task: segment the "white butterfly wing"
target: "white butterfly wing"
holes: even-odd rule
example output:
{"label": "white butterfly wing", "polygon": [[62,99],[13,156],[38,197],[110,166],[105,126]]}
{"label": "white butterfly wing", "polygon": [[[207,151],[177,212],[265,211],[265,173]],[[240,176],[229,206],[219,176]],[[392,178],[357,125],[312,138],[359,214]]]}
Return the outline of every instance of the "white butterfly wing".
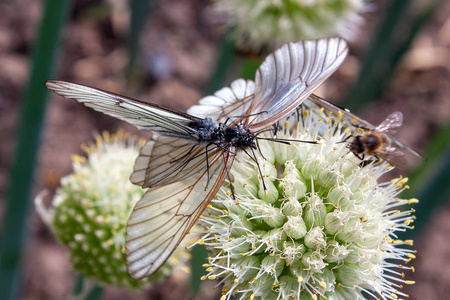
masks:
{"label": "white butterfly wing", "polygon": [[93,109],[125,121],[135,126],[140,129],[187,138],[192,137],[197,138],[197,133],[189,127],[189,124],[199,119],[195,117],[187,115],[160,107],[156,105],[143,102],[105,91],[81,85],[62,81],[50,80],[46,82],[46,87],[58,94],[66,98],[75,100]]}
{"label": "white butterfly wing", "polygon": [[181,139],[164,136],[156,136],[151,140],[142,148],[134,166],[134,170],[130,178],[131,182],[144,188],[162,186],[183,180],[196,173],[203,168],[206,168],[205,161],[207,151],[213,152],[218,148],[213,145],[207,148],[202,145],[194,144],[188,140]]}
{"label": "white butterfly wing", "polygon": [[343,39],[337,38],[329,38],[325,39],[312,40],[286,44],[267,57],[261,66],[257,69],[255,80],[255,99],[246,114],[251,115],[256,113],[265,112],[249,118],[246,121],[252,125],[252,132],[256,132],[265,128],[278,121],[295,110],[305,99],[333,73],[337,70],[347,56],[348,50],[347,44]]}
{"label": "white butterfly wing", "polygon": [[206,166],[206,158],[203,156],[203,167],[194,174],[181,181],[148,190],[142,199],[137,202],[128,221],[127,227],[126,248],[127,269],[130,275],[136,279],[147,277],[157,271],[173,252],[204,210],[212,198],[217,192],[225,178],[234,158],[233,149],[229,152],[224,152],[217,150],[209,152],[209,175]]}
{"label": "white butterfly wing", "polygon": [[187,113],[202,118],[209,117],[218,121],[225,121],[223,118],[243,115],[249,108],[252,102],[255,89],[255,83],[251,80],[237,79],[231,83],[229,87],[226,87],[219,90],[212,95],[207,96],[199,100],[199,104],[195,105],[188,109]]}

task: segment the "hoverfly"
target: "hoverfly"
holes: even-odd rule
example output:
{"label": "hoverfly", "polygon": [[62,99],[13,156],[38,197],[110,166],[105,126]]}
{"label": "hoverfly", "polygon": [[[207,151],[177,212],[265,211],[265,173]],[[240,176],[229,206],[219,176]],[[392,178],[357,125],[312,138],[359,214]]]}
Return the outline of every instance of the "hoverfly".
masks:
{"label": "hoverfly", "polygon": [[133,183],[149,189],[136,204],[127,223],[126,248],[127,269],[132,278],[139,279],[150,276],[165,262],[194,224],[227,177],[237,151],[244,151],[250,155],[257,147],[258,133],[265,131],[292,112],[343,63],[348,51],[346,42],[338,37],[286,44],[268,56],[255,73],[255,81],[240,79],[233,81],[230,86],[200,100],[199,105],[192,107],[187,114],[82,85],[67,82],[52,80],[46,82],[47,88],[66,98],[73,99],[93,109],[126,121],[140,129],[150,130],[157,135],[141,149],[130,178]]}
{"label": "hoverfly", "polygon": [[391,133],[395,133],[395,129],[401,126],[403,122],[403,114],[397,111],[391,114],[382,122],[377,127],[353,114],[348,110],[335,105],[313,94],[302,105],[308,105],[313,104],[320,108],[328,115],[333,115],[333,117],[346,126],[351,126],[356,127],[355,131],[344,139],[345,142],[349,141],[346,145],[352,153],[364,162],[366,156],[374,157],[376,162],[382,159],[398,169],[404,169],[406,164],[406,156],[411,155],[423,159],[425,159],[421,154],[389,135]]}

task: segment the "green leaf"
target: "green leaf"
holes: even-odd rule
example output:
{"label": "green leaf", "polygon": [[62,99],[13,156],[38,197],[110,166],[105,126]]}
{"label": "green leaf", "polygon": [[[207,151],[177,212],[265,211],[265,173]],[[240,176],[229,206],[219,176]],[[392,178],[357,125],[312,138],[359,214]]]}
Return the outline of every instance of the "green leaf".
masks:
{"label": "green leaf", "polygon": [[205,246],[201,245],[195,245],[191,251],[192,258],[191,259],[191,290],[196,294],[200,289],[202,282],[200,278],[207,273],[202,265],[208,262],[207,261],[208,252]]}

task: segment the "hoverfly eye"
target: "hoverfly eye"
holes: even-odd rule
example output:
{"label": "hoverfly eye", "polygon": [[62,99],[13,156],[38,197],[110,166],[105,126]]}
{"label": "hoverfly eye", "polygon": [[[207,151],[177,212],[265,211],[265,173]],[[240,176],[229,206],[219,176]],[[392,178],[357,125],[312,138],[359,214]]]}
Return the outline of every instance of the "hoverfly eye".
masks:
{"label": "hoverfly eye", "polygon": [[356,136],[353,140],[349,146],[350,151],[351,151],[357,154],[363,153],[364,151],[363,137],[361,136]]}

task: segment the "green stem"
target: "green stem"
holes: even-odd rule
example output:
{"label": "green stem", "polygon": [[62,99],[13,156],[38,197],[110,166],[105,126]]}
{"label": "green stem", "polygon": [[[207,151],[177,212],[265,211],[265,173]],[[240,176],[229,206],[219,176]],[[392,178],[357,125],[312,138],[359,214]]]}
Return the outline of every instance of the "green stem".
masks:
{"label": "green stem", "polygon": [[79,273],[76,279],[74,287],[70,299],[73,300],[101,300],[103,296],[103,292],[104,290],[103,286],[98,285],[96,281],[90,279],[86,279],[82,273]]}
{"label": "green stem", "polygon": [[26,222],[37,151],[39,144],[42,123],[45,111],[47,90],[44,85],[45,80],[50,78],[52,73],[61,29],[67,17],[70,1],[66,0],[53,1],[49,0],[45,2],[43,17],[40,24],[38,36],[33,49],[32,66],[29,82],[24,95],[15,159],[12,170],[10,185],[8,193],[8,200],[6,213],[4,217],[2,242],[0,244],[0,299],[19,299],[17,295],[19,283],[19,270],[23,245],[26,234]]}
{"label": "green stem", "polygon": [[378,97],[382,92],[389,80],[404,53],[409,49],[412,42],[417,33],[431,16],[438,6],[438,0],[428,3],[426,7],[416,14],[412,10],[412,1],[408,0],[397,0],[392,2],[386,14],[387,15],[379,30],[378,34],[362,64],[362,67],[356,82],[349,91],[343,105],[353,111],[357,111],[364,106]]}
{"label": "green stem", "polygon": [[234,43],[227,33],[223,38],[219,56],[217,62],[215,70],[207,86],[207,93],[208,95],[212,94],[224,86],[225,79],[226,79],[229,68],[233,63],[235,57],[234,54]]}
{"label": "green stem", "polygon": [[129,6],[131,13],[129,33],[128,44],[129,61],[128,66],[128,73],[129,79],[133,79],[136,75],[136,60],[138,56],[139,52],[139,43],[141,34],[144,27],[147,22],[149,22],[153,15],[155,5],[155,1],[141,0],[130,0]]}

